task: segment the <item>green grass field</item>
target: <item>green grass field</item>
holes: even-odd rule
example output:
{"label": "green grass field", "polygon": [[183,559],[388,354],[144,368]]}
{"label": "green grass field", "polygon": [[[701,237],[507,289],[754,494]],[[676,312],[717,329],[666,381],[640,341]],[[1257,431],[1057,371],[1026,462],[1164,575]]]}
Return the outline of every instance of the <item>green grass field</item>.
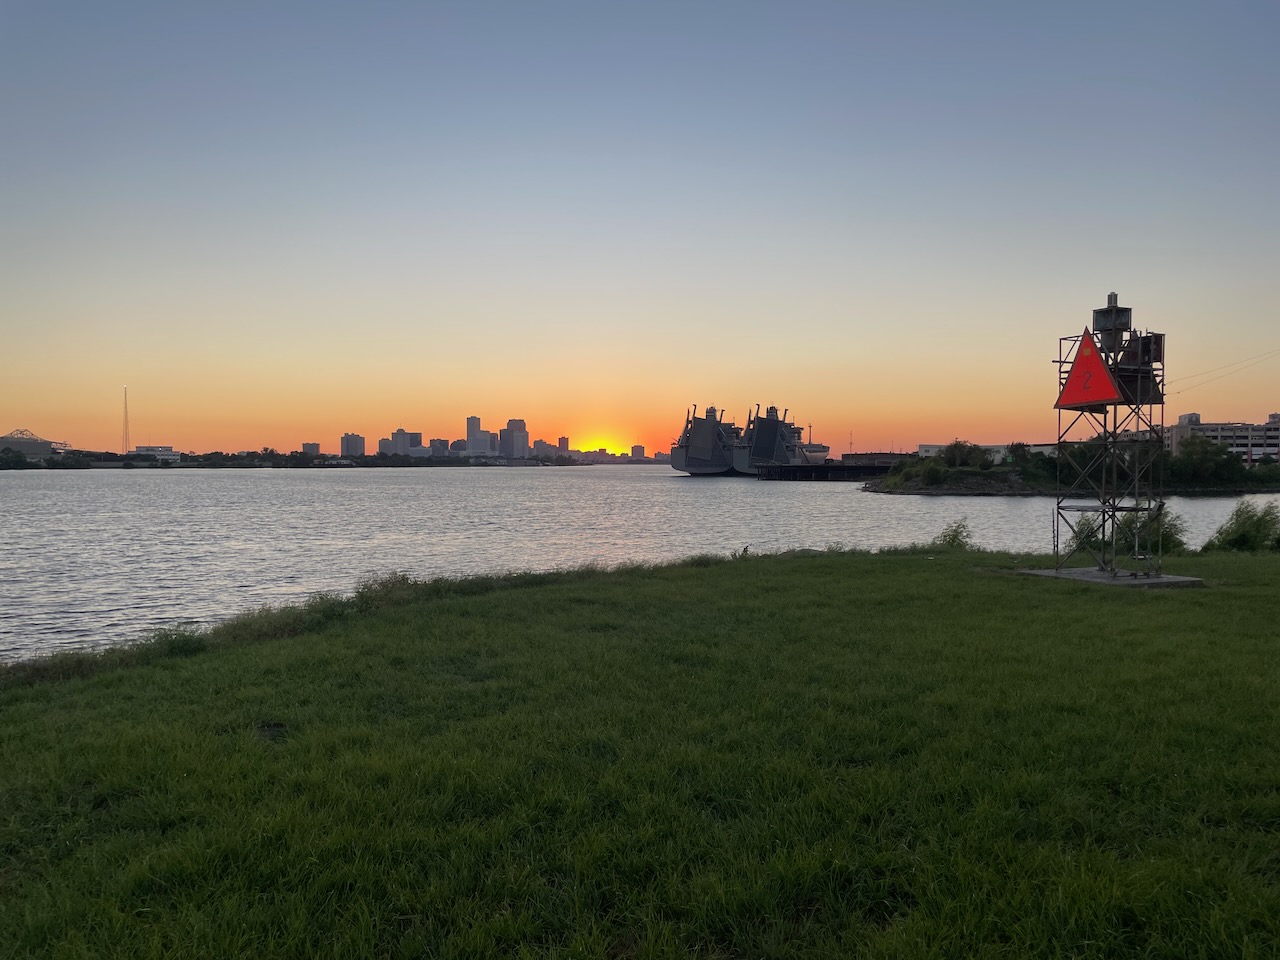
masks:
{"label": "green grass field", "polygon": [[1029,559],[959,550],[704,559],[676,566],[424,584],[395,580],[291,610],[257,613],[198,637],[174,633],[133,651],[0,671],[0,957],[295,957],[1274,957],[1280,949],[1280,556],[1211,555],[1169,559],[1166,570],[1205,577],[1206,590],[1132,591],[1013,576]]}

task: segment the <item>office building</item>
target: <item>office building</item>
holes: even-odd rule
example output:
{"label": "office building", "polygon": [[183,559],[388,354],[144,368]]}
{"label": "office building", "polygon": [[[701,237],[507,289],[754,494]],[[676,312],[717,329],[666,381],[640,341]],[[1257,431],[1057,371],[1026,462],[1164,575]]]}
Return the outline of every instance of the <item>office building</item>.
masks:
{"label": "office building", "polygon": [[525,421],[518,419],[510,419],[506,428],[499,430],[499,444],[498,451],[500,455],[508,458],[519,459],[527,458],[530,452],[529,437]]}
{"label": "office building", "polygon": [[477,416],[471,416],[466,419],[467,430],[466,443],[466,450],[468,455],[479,456],[489,456],[498,452],[498,436],[490,431],[483,430],[481,426],[481,418]]}
{"label": "office building", "polygon": [[1180,445],[1191,435],[1200,435],[1213,443],[1225,446],[1247,463],[1252,464],[1266,457],[1280,460],[1280,413],[1272,413],[1265,424],[1230,422],[1204,423],[1199,412],[1180,415],[1176,424],[1165,428],[1165,445],[1172,455],[1178,455]]}
{"label": "office building", "polygon": [[181,454],[177,452],[169,445],[137,445],[130,455],[153,457],[157,462],[168,463],[181,462]]}
{"label": "office building", "polygon": [[340,455],[344,458],[357,458],[365,456],[365,437],[352,433],[347,433],[341,436],[340,445]]}

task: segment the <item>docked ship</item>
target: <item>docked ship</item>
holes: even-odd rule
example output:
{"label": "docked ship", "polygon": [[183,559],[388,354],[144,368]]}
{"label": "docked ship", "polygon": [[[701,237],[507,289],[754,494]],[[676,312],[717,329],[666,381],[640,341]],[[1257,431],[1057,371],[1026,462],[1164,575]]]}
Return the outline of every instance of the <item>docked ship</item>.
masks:
{"label": "docked ship", "polygon": [[[769,406],[761,416],[758,405],[749,415],[745,429],[724,421],[714,407],[708,407],[703,417],[698,417],[696,407],[687,415],[683,431],[671,450],[671,465],[675,470],[693,475],[721,475],[756,476],[761,465],[821,462],[829,449],[820,444],[804,444],[801,430],[788,420],[786,410],[779,416],[776,406]],[[809,459],[819,451],[822,455],[815,461]]]}
{"label": "docked ship", "polygon": [[730,475],[735,473],[733,452],[743,441],[743,431],[732,422],[724,422],[723,413],[713,406],[707,407],[703,415],[698,417],[696,404],[688,414],[680,437],[671,447],[671,466],[678,471],[697,476],[712,475]]}
{"label": "docked ship", "polygon": [[809,441],[800,445],[801,462],[807,464],[821,464],[825,462],[830,452],[830,447],[825,444],[812,442],[812,425],[809,424]]}

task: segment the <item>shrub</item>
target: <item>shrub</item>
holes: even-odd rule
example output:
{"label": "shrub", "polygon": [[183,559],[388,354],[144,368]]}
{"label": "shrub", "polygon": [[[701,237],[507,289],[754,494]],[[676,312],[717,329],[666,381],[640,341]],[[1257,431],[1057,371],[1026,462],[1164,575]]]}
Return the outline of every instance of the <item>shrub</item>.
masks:
{"label": "shrub", "polygon": [[[1116,529],[1116,556],[1146,551],[1150,545],[1162,555],[1184,553],[1189,549],[1186,539],[1186,522],[1182,517],[1170,511],[1161,510],[1154,517],[1150,542],[1142,529],[1143,515],[1139,513],[1125,513],[1118,519]],[[1101,525],[1101,514],[1081,514],[1075,532],[1067,543],[1067,551],[1071,552],[1077,549],[1088,549],[1096,552],[1102,548]]]}
{"label": "shrub", "polygon": [[972,533],[965,517],[948,525],[942,532],[931,541],[930,545],[940,549],[955,549],[968,550],[973,549]]}
{"label": "shrub", "polygon": [[1080,550],[1098,551],[1102,547],[1101,534],[1101,514],[1095,514],[1085,513],[1078,516],[1073,533],[1066,543],[1065,552],[1070,553]]}
{"label": "shrub", "polygon": [[1274,500],[1260,506],[1241,499],[1237,504],[1228,520],[1218,528],[1214,535],[1203,547],[1204,551],[1222,550],[1247,551],[1280,550],[1280,506]]}
{"label": "shrub", "polygon": [[1150,543],[1161,555],[1185,553],[1189,548],[1186,539],[1186,522],[1182,517],[1170,511],[1160,510],[1153,518],[1149,541],[1142,528],[1141,514],[1129,513],[1122,516],[1117,525],[1117,550],[1132,553],[1147,550]]}

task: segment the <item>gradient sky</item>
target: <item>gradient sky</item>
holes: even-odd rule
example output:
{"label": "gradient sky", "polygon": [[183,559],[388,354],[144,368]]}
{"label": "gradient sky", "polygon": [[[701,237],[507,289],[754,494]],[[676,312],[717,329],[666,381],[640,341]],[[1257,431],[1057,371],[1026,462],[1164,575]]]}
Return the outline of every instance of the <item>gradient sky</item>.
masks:
{"label": "gradient sky", "polygon": [[0,433],[19,427],[87,449],[120,449],[122,385],[129,385],[132,441],[192,450],[336,446],[343,431],[378,439],[397,427],[453,439],[473,413],[491,430],[522,417],[536,439],[567,434],[575,447],[666,449],[691,405],[719,404],[742,422],[749,404],[782,406],[836,450],[913,449],[918,442],[1053,440],[1058,337],[1078,334],[1113,289],[1139,326],[1168,334],[1169,420],[1192,409],[1210,420],[1261,420],[1280,407],[1280,352],[1251,366],[1226,367],[1280,347],[1280,3],[1247,3],[608,2],[14,2],[0,3]]}

